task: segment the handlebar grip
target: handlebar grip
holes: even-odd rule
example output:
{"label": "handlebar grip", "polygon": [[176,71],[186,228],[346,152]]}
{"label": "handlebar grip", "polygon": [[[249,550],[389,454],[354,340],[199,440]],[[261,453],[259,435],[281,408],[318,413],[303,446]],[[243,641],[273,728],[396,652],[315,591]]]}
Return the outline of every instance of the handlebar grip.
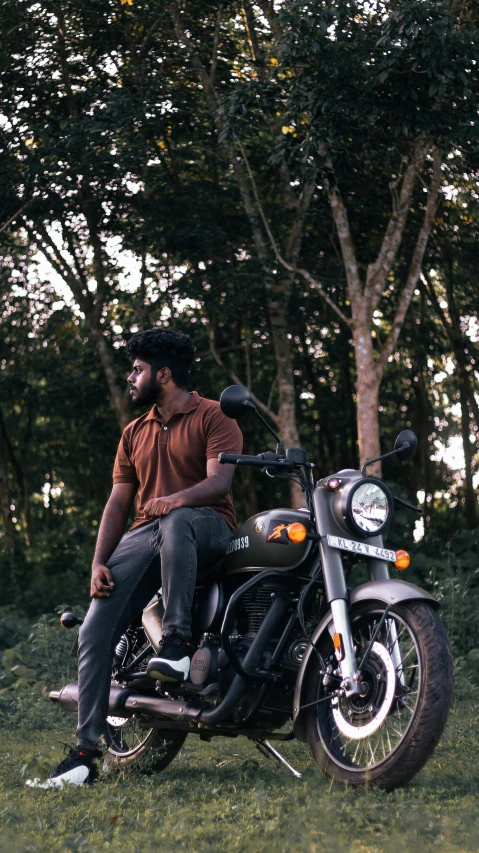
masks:
{"label": "handlebar grip", "polygon": [[241,454],[232,454],[225,452],[220,452],[218,456],[218,460],[221,464],[225,464],[229,463],[233,464],[237,464],[238,459],[241,457]]}
{"label": "handlebar grip", "polygon": [[218,461],[222,464],[246,464],[264,468],[266,463],[262,456],[254,456],[239,454],[233,454],[225,452],[221,452],[218,457]]}

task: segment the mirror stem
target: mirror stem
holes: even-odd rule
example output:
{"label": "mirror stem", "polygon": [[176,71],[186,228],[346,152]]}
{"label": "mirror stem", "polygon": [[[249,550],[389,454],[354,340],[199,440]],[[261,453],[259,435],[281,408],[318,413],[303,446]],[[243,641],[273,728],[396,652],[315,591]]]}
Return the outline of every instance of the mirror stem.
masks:
{"label": "mirror stem", "polygon": [[369,460],[365,462],[361,470],[362,477],[366,475],[365,474],[366,468],[372,464],[377,461],[381,461],[386,458],[393,455],[400,453],[404,450],[408,449],[411,445],[406,441],[399,450],[394,450],[374,459]]}
{"label": "mirror stem", "polygon": [[251,401],[245,401],[243,405],[254,410],[254,411],[257,416],[262,422],[270,433],[275,439],[277,443],[276,452],[279,456],[284,456],[284,448],[280,438],[273,430],[259,412]]}

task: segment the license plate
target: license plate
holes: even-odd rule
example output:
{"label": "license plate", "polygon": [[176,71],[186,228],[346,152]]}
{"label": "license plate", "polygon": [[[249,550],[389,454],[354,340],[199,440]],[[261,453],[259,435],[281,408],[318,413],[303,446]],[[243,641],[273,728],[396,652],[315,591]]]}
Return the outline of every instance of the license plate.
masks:
{"label": "license plate", "polygon": [[395,562],[396,558],[396,552],[388,549],[381,548],[364,543],[335,536],[327,535],[327,541],[329,546],[335,548],[368,557],[374,557],[391,562]]}

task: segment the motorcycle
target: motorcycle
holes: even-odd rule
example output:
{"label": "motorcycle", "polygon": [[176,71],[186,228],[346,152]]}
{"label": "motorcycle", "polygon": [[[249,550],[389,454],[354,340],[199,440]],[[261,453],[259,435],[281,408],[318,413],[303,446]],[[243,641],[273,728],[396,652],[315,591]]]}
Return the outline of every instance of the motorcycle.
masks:
{"label": "motorcycle", "polygon": [[[247,389],[233,385],[224,391],[219,402],[225,415],[237,419],[252,411],[276,438],[276,450],[254,455],[219,453],[219,463],[257,467],[268,476],[295,480],[304,492],[306,507],[298,509],[280,508],[258,513],[235,530],[223,559],[197,580],[193,612],[193,640],[195,647],[188,682],[161,682],[150,676],[148,662],[158,651],[162,630],[161,590],[116,644],[106,728],[106,762],[117,769],[134,764],[151,750],[156,770],[164,770],[176,756],[189,733],[208,741],[215,736],[247,737],[265,754],[300,775],[271,743],[297,739],[307,744],[315,762],[327,776],[356,786],[372,784],[388,790],[404,785],[421,769],[437,745],[447,719],[453,684],[452,658],[447,635],[437,613],[439,604],[428,592],[408,582],[390,578],[389,563],[400,569],[409,565],[408,553],[384,548],[383,537],[397,507],[421,513],[419,508],[393,496],[381,480],[366,474],[372,459],[359,470],[345,469],[314,482],[313,467],[302,448],[283,448],[281,441],[254,407]],[[412,430],[403,430],[390,453],[406,461],[414,454],[418,440]],[[78,688],[75,682],[50,693],[50,699],[71,711],[77,711]],[[358,562],[367,564],[369,580],[356,587],[350,580]],[[72,627],[81,621],[71,612],[61,616],[64,627]]]}

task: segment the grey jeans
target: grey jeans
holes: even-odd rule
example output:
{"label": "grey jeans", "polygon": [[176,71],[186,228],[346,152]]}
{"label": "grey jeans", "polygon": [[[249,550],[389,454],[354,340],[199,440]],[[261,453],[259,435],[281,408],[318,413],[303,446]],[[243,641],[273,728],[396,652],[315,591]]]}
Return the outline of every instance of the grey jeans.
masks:
{"label": "grey jeans", "polygon": [[191,613],[197,570],[223,556],[233,531],[223,518],[213,508],[185,508],[174,509],[167,515],[125,534],[107,563],[115,584],[108,597],[93,600],[79,634],[79,688],[77,742],[79,746],[95,748],[103,732],[107,715],[113,656],[116,645],[128,626],[161,587],[165,609],[162,632],[166,635],[175,631],[187,638],[191,638]]}

